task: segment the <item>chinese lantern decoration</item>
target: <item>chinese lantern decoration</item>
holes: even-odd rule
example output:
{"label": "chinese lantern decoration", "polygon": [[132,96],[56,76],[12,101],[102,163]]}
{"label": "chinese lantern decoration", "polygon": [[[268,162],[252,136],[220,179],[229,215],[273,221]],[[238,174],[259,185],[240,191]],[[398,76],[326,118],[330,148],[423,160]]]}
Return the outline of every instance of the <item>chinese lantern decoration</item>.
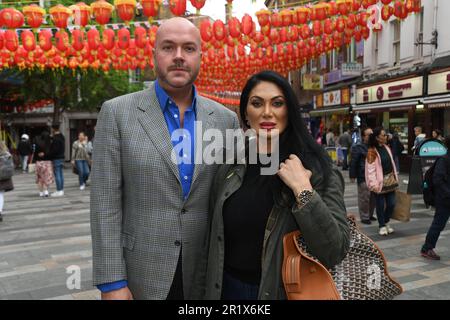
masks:
{"label": "chinese lantern decoration", "polygon": [[226,36],[226,32],[224,23],[220,20],[216,20],[213,25],[213,32],[216,40],[218,41],[222,41]]}
{"label": "chinese lantern decoration", "polygon": [[230,36],[234,39],[235,39],[241,36],[241,24],[239,20],[237,18],[233,17],[229,20],[228,25],[228,29]]}
{"label": "chinese lantern decoration", "polygon": [[115,35],[114,30],[110,29],[105,29],[102,34],[102,44],[104,49],[109,51],[113,49],[115,44]]}
{"label": "chinese lantern decoration", "polygon": [[352,2],[351,0],[338,0],[336,1],[337,9],[341,15],[346,16],[349,12],[351,10]]}
{"label": "chinese lantern decoration", "polygon": [[104,24],[108,23],[111,17],[112,11],[114,10],[114,6],[104,0],[97,0],[90,5],[94,16],[95,18],[97,23],[103,26]]}
{"label": "chinese lantern decoration", "polygon": [[333,31],[334,27],[333,22],[330,18],[327,18],[324,22],[324,32],[327,34],[332,34],[334,30]]}
{"label": "chinese lantern decoration", "polygon": [[129,47],[130,39],[130,32],[129,30],[125,28],[121,28],[118,32],[118,42],[117,44],[120,49],[124,50],[128,48]]}
{"label": "chinese lantern decoration", "polygon": [[291,25],[292,23],[293,15],[293,11],[288,9],[285,9],[280,12],[282,22],[282,26],[286,27]]}
{"label": "chinese lantern decoration", "polygon": [[70,6],[69,9],[71,9],[73,13],[74,23],[79,26],[84,27],[89,23],[91,11],[91,7],[87,5],[83,2],[80,2]]}
{"label": "chinese lantern decoration", "polygon": [[137,47],[142,49],[145,48],[147,41],[147,32],[145,28],[141,27],[137,27],[135,30],[134,34],[135,36],[135,43]]}
{"label": "chinese lantern decoration", "polygon": [[408,13],[417,13],[421,11],[421,5],[420,0],[406,0],[405,6]]}
{"label": "chinese lantern decoration", "polygon": [[280,14],[276,12],[273,12],[270,17],[270,22],[272,27],[276,27],[277,28],[282,26],[282,22]]}
{"label": "chinese lantern decoration", "polygon": [[402,20],[406,18],[408,14],[405,3],[403,1],[397,0],[394,5],[394,14],[397,18],[402,19]]}
{"label": "chinese lantern decoration", "polygon": [[255,13],[256,16],[258,20],[259,25],[262,27],[263,27],[269,24],[270,22],[270,16],[271,12],[267,10],[263,9]]}
{"label": "chinese lantern decoration", "polygon": [[36,42],[35,37],[33,32],[29,30],[24,30],[21,34],[21,40],[23,48],[28,52],[35,50],[36,46]]}
{"label": "chinese lantern decoration", "polygon": [[388,5],[393,1],[391,0],[381,0],[382,4],[384,5]]}
{"label": "chinese lantern decoration", "polygon": [[15,31],[16,30],[6,30],[4,36],[5,45],[4,43],[5,48],[11,52],[15,52],[18,49],[19,43],[18,37]]}
{"label": "chinese lantern decoration", "polygon": [[311,31],[309,27],[307,27],[309,26],[305,24],[301,27],[300,32],[300,34],[301,38],[305,40],[309,38],[311,33]]}
{"label": "chinese lantern decoration", "polygon": [[4,45],[4,31],[0,30],[0,50],[2,50]]}
{"label": "chinese lantern decoration", "polygon": [[386,5],[382,8],[381,12],[381,16],[383,20],[384,21],[388,21],[393,14],[394,12],[394,8],[390,6]]}
{"label": "chinese lantern decoration", "polygon": [[328,7],[329,7],[327,3],[319,3],[315,5],[314,4],[313,9],[315,19],[311,18],[313,20],[323,20],[327,18],[328,14]]}
{"label": "chinese lantern decoration", "polygon": [[84,45],[84,33],[83,31],[78,29],[74,29],[72,32],[72,46],[76,51],[80,51],[83,49]]}
{"label": "chinese lantern decoration", "polygon": [[96,29],[90,29],[87,33],[87,41],[89,50],[93,51],[97,51],[99,47],[100,43],[100,34],[98,30]]}
{"label": "chinese lantern decoration", "polygon": [[39,44],[40,48],[45,52],[49,51],[52,47],[52,43],[51,38],[52,40],[52,34],[49,30],[45,29],[40,31],[38,36]]}
{"label": "chinese lantern decoration", "polygon": [[158,29],[158,27],[154,25],[148,30],[149,38],[149,42],[152,47],[154,47],[156,38],[156,34]]}
{"label": "chinese lantern decoration", "polygon": [[201,8],[202,9],[205,4],[206,0],[190,0],[193,7],[195,7],[197,10],[197,15],[201,14],[200,13]]}
{"label": "chinese lantern decoration", "polygon": [[242,19],[242,32],[246,35],[250,35],[253,29],[253,22],[251,16],[247,14],[245,14]]}
{"label": "chinese lantern decoration", "polygon": [[323,31],[322,25],[321,21],[316,20],[316,21],[313,22],[313,28],[312,26],[313,31],[313,35],[317,37],[322,35]]}
{"label": "chinese lantern decoration", "polygon": [[27,6],[23,7],[22,11],[26,18],[27,23],[31,28],[35,29],[40,27],[43,21],[45,13],[46,13],[44,9],[35,4],[34,4]]}
{"label": "chinese lantern decoration", "polygon": [[173,14],[177,16],[181,16],[185,14],[186,10],[186,0],[169,0],[169,4],[170,10]]}
{"label": "chinese lantern decoration", "polygon": [[[57,49],[61,52],[66,52],[69,48],[69,36],[67,32],[63,30],[58,30],[55,35],[55,45]],[[42,44],[41,47],[42,49]],[[44,48],[43,49],[45,52]]]}
{"label": "chinese lantern decoration", "polygon": [[0,10],[0,25],[3,25],[10,29],[20,28],[23,24],[24,22],[24,18],[23,14],[19,11],[13,8],[7,8]]}
{"label": "chinese lantern decoration", "polygon": [[117,12],[120,18],[128,25],[129,23],[134,17],[136,6],[136,0],[114,0],[114,4],[117,10]]}
{"label": "chinese lantern decoration", "polygon": [[68,8],[60,4],[57,5],[50,8],[49,12],[55,25],[59,28],[62,29],[67,28],[68,20],[72,13],[72,11]]}
{"label": "chinese lantern decoration", "polygon": [[148,17],[150,23],[154,20],[152,19],[158,15],[159,8],[161,4],[162,0],[141,0],[141,3],[143,10],[144,15]]}
{"label": "chinese lantern decoration", "polygon": [[337,31],[342,33],[343,32],[344,32],[346,25],[345,21],[342,17],[338,17],[336,20],[336,27],[335,27]]}
{"label": "chinese lantern decoration", "polygon": [[213,35],[212,32],[212,28],[209,20],[207,19],[206,19],[202,21],[200,25],[200,31],[201,37],[204,42],[209,42],[211,39]]}
{"label": "chinese lantern decoration", "polygon": [[310,14],[310,9],[305,7],[300,7],[296,9],[296,13],[298,21],[297,20],[298,24],[306,24],[309,18]]}
{"label": "chinese lantern decoration", "polygon": [[368,9],[371,6],[376,4],[378,0],[362,0],[362,5],[364,9]]}

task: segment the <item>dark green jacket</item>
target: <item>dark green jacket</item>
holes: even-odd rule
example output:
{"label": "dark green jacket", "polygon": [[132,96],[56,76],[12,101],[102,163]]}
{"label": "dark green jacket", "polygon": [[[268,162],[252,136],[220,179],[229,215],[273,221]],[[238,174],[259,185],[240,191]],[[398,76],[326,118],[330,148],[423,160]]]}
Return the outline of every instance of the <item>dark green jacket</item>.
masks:
{"label": "dark green jacket", "polygon": [[[320,172],[313,170],[311,182],[315,192],[310,202],[300,209],[292,201],[276,201],[268,219],[264,240],[262,260],[262,273],[258,298],[271,300],[286,299],[281,273],[283,258],[283,236],[292,231],[300,229],[311,253],[317,257],[325,266],[332,266],[340,262],[345,256],[349,247],[349,229],[346,218],[346,210],[343,197],[344,193],[344,181],[340,172],[334,166],[326,184]],[[206,272],[200,272],[205,291],[203,298],[217,300],[221,298],[224,260],[224,229],[222,212],[224,201],[240,188],[247,168],[244,164],[238,165],[222,165],[217,172],[211,195],[210,213],[212,214],[210,222],[210,231],[209,236],[205,243],[205,256],[202,264],[206,266]]]}

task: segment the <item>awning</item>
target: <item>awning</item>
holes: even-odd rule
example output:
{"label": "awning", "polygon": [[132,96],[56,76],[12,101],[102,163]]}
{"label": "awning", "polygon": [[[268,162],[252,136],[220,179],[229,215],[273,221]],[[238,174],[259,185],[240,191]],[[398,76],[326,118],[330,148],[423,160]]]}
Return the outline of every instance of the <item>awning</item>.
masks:
{"label": "awning", "polygon": [[427,105],[429,109],[430,108],[443,108],[450,107],[450,94],[446,94],[442,95],[425,97],[422,102]]}
{"label": "awning", "polygon": [[417,97],[419,98],[408,99],[395,101],[391,101],[376,103],[357,105],[353,106],[353,111],[369,111],[377,109],[393,108],[409,106],[414,106],[420,103],[422,103],[423,99],[422,97]]}
{"label": "awning", "polygon": [[348,107],[333,107],[329,108],[321,108],[310,111],[310,116],[313,117],[326,115],[331,114],[348,114],[350,108]]}

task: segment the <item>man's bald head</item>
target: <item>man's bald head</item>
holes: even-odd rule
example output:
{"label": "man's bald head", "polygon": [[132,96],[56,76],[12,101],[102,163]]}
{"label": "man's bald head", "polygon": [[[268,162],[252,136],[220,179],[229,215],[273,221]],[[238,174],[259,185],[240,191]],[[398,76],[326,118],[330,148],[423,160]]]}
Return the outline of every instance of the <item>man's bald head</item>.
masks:
{"label": "man's bald head", "polygon": [[201,38],[199,29],[190,21],[188,19],[180,17],[175,17],[170,19],[164,20],[158,29],[156,33],[155,44],[157,44],[159,40],[167,34],[176,33],[186,33],[191,34],[198,43],[199,47],[201,44]]}

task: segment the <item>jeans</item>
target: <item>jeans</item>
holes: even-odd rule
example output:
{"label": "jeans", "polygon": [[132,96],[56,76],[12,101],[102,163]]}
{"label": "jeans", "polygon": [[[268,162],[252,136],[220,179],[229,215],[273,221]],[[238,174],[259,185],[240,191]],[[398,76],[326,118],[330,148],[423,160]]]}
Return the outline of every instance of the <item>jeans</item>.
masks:
{"label": "jeans", "polygon": [[380,228],[385,226],[389,222],[395,207],[395,191],[392,192],[384,194],[376,194],[376,212],[379,225]]}
{"label": "jeans", "polygon": [[56,159],[58,160],[53,160],[53,167],[57,191],[63,191],[64,187],[64,178],[63,173],[64,159]]}
{"label": "jeans", "polygon": [[75,160],[75,163],[78,171],[79,181],[80,186],[85,185],[88,179],[90,172],[89,166],[87,160]]}
{"label": "jeans", "polygon": [[346,148],[342,148],[343,158],[343,164],[342,169],[344,170],[348,170],[348,149]]}
{"label": "jeans", "polygon": [[245,283],[235,278],[226,272],[224,272],[223,279],[223,283],[222,300],[257,300],[258,296],[259,286]]}
{"label": "jeans", "polygon": [[431,225],[429,229],[427,234],[425,243],[422,249],[424,251],[430,250],[435,248],[439,237],[441,233],[445,227],[450,216],[450,207],[446,207],[441,205],[436,204],[436,209],[434,217]]}
{"label": "jeans", "polygon": [[398,156],[394,156],[394,161],[396,166],[397,172],[400,172],[399,158]]}
{"label": "jeans", "polygon": [[22,168],[23,171],[27,171],[28,165],[28,160],[29,156],[27,155],[23,156],[20,156]]}

